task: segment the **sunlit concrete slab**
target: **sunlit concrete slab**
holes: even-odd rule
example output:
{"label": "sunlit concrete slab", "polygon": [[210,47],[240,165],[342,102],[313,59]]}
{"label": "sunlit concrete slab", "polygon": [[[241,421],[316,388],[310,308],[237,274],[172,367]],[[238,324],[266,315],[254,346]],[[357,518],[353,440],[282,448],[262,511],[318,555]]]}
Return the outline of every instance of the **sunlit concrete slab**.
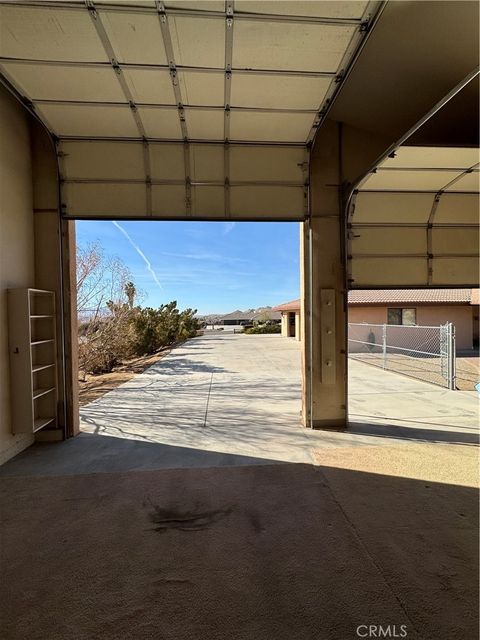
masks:
{"label": "sunlit concrete slab", "polygon": [[287,341],[279,336],[247,336],[224,330],[213,332],[186,342],[147,370],[111,392],[81,409],[81,432],[79,436],[60,445],[48,444],[36,445],[0,470],[0,474],[32,473],[42,475],[72,473],[112,472],[139,469],[224,466],[284,462],[311,463],[308,440],[300,422],[300,353],[297,341]]}
{"label": "sunlit concrete slab", "polygon": [[[479,409],[478,393],[474,391],[453,391],[425,382],[390,372],[358,362],[351,362],[349,366],[350,374],[350,419],[354,422],[392,422],[405,430],[422,428],[432,430],[431,439],[457,441],[462,432],[472,431],[478,433]],[[451,435],[442,438],[440,432]],[[426,433],[426,440],[430,439]]]}
{"label": "sunlit concrete slab", "polygon": [[81,422],[83,433],[123,438],[196,450],[291,462],[309,462],[305,434],[300,424],[300,353],[297,345],[278,336],[226,334],[221,331],[188,341],[146,371],[115,390],[81,409]]}

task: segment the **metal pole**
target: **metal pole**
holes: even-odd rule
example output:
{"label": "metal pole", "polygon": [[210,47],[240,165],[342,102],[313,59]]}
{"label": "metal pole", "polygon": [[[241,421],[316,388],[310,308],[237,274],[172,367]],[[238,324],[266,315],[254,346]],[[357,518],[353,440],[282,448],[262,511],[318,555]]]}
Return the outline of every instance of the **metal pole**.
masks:
{"label": "metal pole", "polygon": [[449,390],[456,390],[456,361],[455,338],[455,327],[452,323],[448,323],[448,378]]}
{"label": "metal pole", "polygon": [[446,327],[446,338],[445,342],[446,358],[447,362],[446,365],[446,370],[447,388],[452,391],[452,360],[451,337],[451,323],[447,323],[445,329]]}

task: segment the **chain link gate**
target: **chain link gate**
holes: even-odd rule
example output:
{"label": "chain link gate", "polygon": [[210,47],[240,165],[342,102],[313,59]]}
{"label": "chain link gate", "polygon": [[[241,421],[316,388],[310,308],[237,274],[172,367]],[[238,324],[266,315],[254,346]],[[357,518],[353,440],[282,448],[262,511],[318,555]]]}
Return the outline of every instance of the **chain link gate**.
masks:
{"label": "chain link gate", "polygon": [[378,367],[439,385],[451,389],[455,389],[455,326],[451,323],[439,326],[397,325],[358,323],[348,323],[348,352],[350,357]]}

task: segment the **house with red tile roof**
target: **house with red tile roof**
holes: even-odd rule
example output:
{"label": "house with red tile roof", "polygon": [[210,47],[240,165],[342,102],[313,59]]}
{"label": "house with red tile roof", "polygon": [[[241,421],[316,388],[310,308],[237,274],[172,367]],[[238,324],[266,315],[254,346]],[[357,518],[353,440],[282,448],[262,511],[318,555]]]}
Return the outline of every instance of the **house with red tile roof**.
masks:
{"label": "house with red tile roof", "polygon": [[[436,326],[450,322],[455,325],[457,350],[465,350],[479,346],[479,289],[403,289],[401,290],[351,290],[348,295],[348,322],[354,323],[409,325]],[[300,298],[277,306],[273,310],[282,312],[282,336],[301,338],[300,308]]]}

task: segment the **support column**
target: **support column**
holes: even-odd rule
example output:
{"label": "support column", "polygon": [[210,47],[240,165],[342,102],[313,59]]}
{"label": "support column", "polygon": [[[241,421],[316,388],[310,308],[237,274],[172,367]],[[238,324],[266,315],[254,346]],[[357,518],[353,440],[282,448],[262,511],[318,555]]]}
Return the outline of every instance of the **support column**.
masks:
{"label": "support column", "polygon": [[345,243],[345,228],[343,214],[340,141],[341,124],[329,121],[323,125],[321,144],[317,143],[311,157],[311,184],[310,219],[301,226],[302,283],[301,300],[302,310],[303,396],[303,421],[305,426],[318,429],[344,429],[347,425],[347,347],[346,324],[347,294],[344,247]]}

